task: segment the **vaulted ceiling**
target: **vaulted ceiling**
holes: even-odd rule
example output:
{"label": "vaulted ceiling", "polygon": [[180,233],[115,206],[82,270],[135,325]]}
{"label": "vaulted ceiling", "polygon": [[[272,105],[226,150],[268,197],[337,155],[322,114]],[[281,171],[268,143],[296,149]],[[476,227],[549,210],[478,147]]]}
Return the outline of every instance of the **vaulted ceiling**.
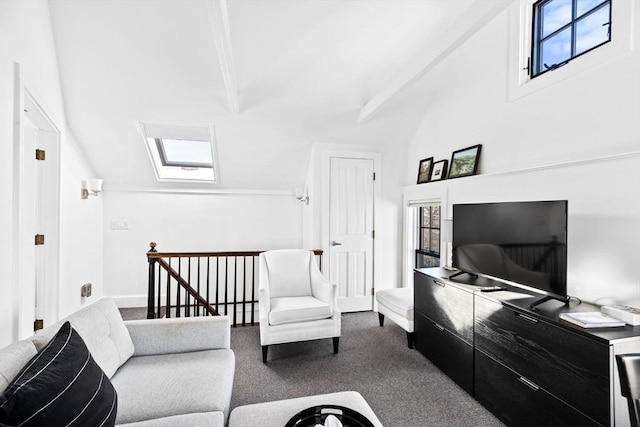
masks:
{"label": "vaulted ceiling", "polygon": [[[428,69],[487,17],[488,3],[500,4],[506,1],[461,0],[49,0],[68,124],[105,186],[168,187],[289,190],[304,183],[312,144],[318,142],[406,147],[423,116],[428,102],[418,83]],[[137,121],[178,125],[214,125],[219,169],[219,184],[157,183],[137,125]],[[462,27],[452,33],[452,28],[461,23]]]}

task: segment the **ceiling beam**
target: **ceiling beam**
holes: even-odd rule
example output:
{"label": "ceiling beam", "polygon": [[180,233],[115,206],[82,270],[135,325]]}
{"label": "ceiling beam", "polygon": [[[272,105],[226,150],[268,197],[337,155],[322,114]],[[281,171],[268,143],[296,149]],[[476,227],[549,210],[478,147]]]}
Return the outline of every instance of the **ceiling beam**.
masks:
{"label": "ceiling beam", "polygon": [[378,93],[371,98],[362,108],[356,123],[362,123],[369,119],[378,111],[394,96],[408,85],[417,81],[446,58],[450,54],[511,4],[515,0],[496,0],[492,1],[482,0],[475,0],[459,17],[433,40],[429,44],[429,48],[419,66],[404,70],[391,82]]}
{"label": "ceiling beam", "polygon": [[240,109],[239,106],[239,98],[235,67],[232,53],[227,4],[226,0],[206,0],[205,2],[210,23],[216,47],[218,59],[225,87],[229,108],[232,113],[238,113]]}

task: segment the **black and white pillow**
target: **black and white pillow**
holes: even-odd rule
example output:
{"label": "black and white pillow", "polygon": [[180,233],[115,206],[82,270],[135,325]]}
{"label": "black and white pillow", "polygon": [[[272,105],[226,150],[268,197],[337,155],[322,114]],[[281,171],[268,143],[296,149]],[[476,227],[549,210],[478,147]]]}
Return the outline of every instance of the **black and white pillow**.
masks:
{"label": "black and white pillow", "polygon": [[93,359],[80,335],[66,322],[47,346],[29,361],[0,397],[0,425],[31,427],[62,426],[114,426],[117,408],[117,394],[109,379]]}

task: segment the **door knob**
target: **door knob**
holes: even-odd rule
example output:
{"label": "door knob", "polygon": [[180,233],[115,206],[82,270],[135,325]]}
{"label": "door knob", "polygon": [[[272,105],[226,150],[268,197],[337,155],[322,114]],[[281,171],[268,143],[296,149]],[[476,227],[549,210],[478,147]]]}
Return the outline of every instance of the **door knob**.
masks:
{"label": "door knob", "polygon": [[332,246],[338,246],[343,244],[335,241],[331,241],[330,244]]}

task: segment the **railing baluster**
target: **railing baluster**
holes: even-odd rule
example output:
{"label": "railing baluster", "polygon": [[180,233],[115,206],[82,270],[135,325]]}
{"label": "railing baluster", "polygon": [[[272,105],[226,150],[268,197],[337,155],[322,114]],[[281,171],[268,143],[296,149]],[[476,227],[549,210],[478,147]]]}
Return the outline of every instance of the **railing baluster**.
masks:
{"label": "railing baluster", "polygon": [[246,256],[244,256],[243,259],[243,286],[242,305],[242,326],[246,326]]}
{"label": "railing baluster", "polygon": [[234,288],[233,295],[234,293],[233,308],[233,321],[234,327],[237,323],[237,261],[238,257],[234,256]]}
{"label": "railing baluster", "polygon": [[216,283],[215,298],[216,312],[218,313],[220,312],[219,307],[219,257],[216,257]]}
{"label": "railing baluster", "polygon": [[252,280],[251,284],[252,288],[251,307],[251,324],[253,327],[254,323],[255,303],[256,280],[255,282],[255,259],[256,259],[255,255],[253,256],[252,257]]}
{"label": "railing baluster", "polygon": [[225,293],[224,297],[225,315],[228,315],[228,257],[225,257]]}
{"label": "railing baluster", "polygon": [[[178,286],[176,286],[177,293],[176,296],[176,317],[181,317],[181,288]],[[182,259],[180,256],[178,259],[178,274],[181,278],[182,277],[181,273]]]}
{"label": "railing baluster", "polygon": [[[166,317],[169,318],[171,317],[171,275],[167,273],[167,282],[166,303],[166,307],[165,311],[166,313]],[[169,267],[171,267],[171,261],[173,260],[169,256],[168,261]]]}
{"label": "railing baluster", "polygon": [[[211,257],[207,256],[207,260],[206,285],[206,299],[207,307],[210,307],[210,258]],[[206,315],[209,315],[209,309],[205,310]]]}
{"label": "railing baluster", "polygon": [[[200,257],[197,257],[197,292],[199,296],[200,294],[200,273],[201,275],[200,266]],[[200,317],[200,305],[196,303],[196,315]]]}
{"label": "railing baluster", "polygon": [[[190,317],[191,313],[191,306],[190,308],[191,299],[186,289],[185,290],[185,317]],[[187,266],[188,268],[187,281],[190,287],[191,283],[191,257],[187,257]]]}
{"label": "railing baluster", "polygon": [[157,283],[157,302],[156,317],[160,318],[162,317],[161,308],[161,293],[162,295],[161,271],[162,271],[160,263],[156,263],[158,264]]}

